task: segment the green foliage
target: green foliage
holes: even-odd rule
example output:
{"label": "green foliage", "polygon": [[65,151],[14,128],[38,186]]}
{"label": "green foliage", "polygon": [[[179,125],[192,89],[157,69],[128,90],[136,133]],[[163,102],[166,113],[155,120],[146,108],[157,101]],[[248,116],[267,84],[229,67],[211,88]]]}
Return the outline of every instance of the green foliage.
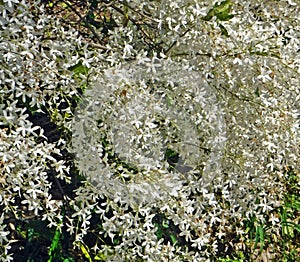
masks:
{"label": "green foliage", "polygon": [[163,238],[164,242],[168,242],[175,246],[179,246],[183,244],[184,241],[181,238],[178,233],[178,230],[172,222],[172,221],[166,218],[161,214],[157,214],[153,220],[153,223],[156,229],[156,236],[159,240]]}
{"label": "green foliage", "polygon": [[227,37],[229,37],[229,34],[227,30],[224,25],[221,24],[220,21],[228,21],[234,17],[234,15],[230,13],[233,3],[232,4],[231,0],[225,0],[220,3],[216,3],[213,7],[214,8],[210,9],[206,16],[202,20],[209,21],[214,17],[216,17],[217,22],[218,20],[218,25],[221,31],[221,34]]}
{"label": "green foliage", "polygon": [[78,62],[78,63],[72,66],[68,67],[68,70],[72,71],[75,77],[79,77],[82,73],[82,75],[87,75],[89,71],[89,68],[83,65],[82,62]]}
{"label": "green foliage", "polygon": [[167,147],[165,154],[165,158],[169,164],[171,168],[175,168],[175,167],[178,162],[179,158],[179,154],[173,150],[168,148]]}
{"label": "green foliage", "polygon": [[229,37],[229,34],[226,28],[225,29],[225,25],[224,27],[221,23],[218,23],[218,25],[221,31],[222,35],[227,36],[225,37]]}
{"label": "green foliage", "polygon": [[53,236],[51,245],[49,251],[49,257],[48,262],[52,262],[54,260],[59,256],[60,256],[60,252],[61,246],[60,242],[61,240],[61,234],[59,229],[56,229]]}
{"label": "green foliage", "polygon": [[236,256],[233,258],[225,257],[227,258],[221,258],[216,261],[221,262],[244,262],[246,261],[243,253],[241,252],[239,252],[238,256]]}
{"label": "green foliage", "polygon": [[80,242],[76,243],[78,244],[82,252],[85,257],[89,262],[93,262],[92,258],[91,257],[90,253],[88,249],[88,247],[86,247],[86,245]]}
{"label": "green foliage", "polygon": [[112,254],[113,256],[113,252],[111,252],[108,250],[105,251],[107,252],[99,252],[95,254],[90,250],[90,248],[81,242],[76,242],[77,246],[81,249],[80,250],[86,259],[86,260],[90,262],[99,261],[107,261]]}
{"label": "green foliage", "polygon": [[300,222],[300,200],[299,195],[294,194],[299,190],[299,177],[292,171],[288,171],[288,179],[286,183],[289,189],[286,193],[282,205],[277,208],[273,211],[272,215],[279,218],[276,226],[282,230],[277,233],[272,233],[272,228],[275,226],[268,222],[261,224],[255,216],[245,221],[245,231],[248,235],[251,241],[247,244],[252,252],[253,254],[259,246],[259,254],[261,254],[275,241],[276,245],[282,248],[283,261],[293,261],[297,257],[296,253],[298,252],[297,248],[300,243],[298,239],[300,231],[299,220]]}
{"label": "green foliage", "polygon": [[[299,243],[300,229],[300,199],[299,195],[292,194],[288,193],[285,198],[284,205],[280,207],[280,218],[282,243],[283,251],[283,255],[286,261],[297,261],[294,259],[298,259],[300,241]],[[299,183],[293,185],[293,182],[291,185],[291,191],[295,191],[295,188],[299,189]]]}
{"label": "green foliage", "polygon": [[256,226],[256,230],[255,239],[254,249],[256,249],[257,245],[260,244],[259,246],[260,248],[260,254],[263,251],[265,243],[265,230],[262,224],[260,224]]}
{"label": "green foliage", "polygon": [[216,3],[213,7],[214,8],[210,9],[206,16],[202,20],[209,21],[214,17],[218,18],[216,19],[222,21],[227,21],[234,17],[234,15],[230,14],[231,8],[233,4],[231,1],[232,0],[225,0],[220,3]]}

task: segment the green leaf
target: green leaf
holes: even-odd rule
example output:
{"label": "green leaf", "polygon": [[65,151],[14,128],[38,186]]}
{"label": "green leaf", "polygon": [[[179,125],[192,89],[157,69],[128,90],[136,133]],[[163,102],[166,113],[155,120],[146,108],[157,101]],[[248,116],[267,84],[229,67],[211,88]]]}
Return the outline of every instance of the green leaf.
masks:
{"label": "green leaf", "polygon": [[219,23],[218,25],[219,25],[222,35],[226,35],[224,36],[229,37],[229,34],[227,30],[223,25]]}
{"label": "green leaf", "polygon": [[261,224],[259,227],[259,231],[260,245],[260,254],[263,250],[264,246],[265,235],[264,230]]}
{"label": "green leaf", "polygon": [[217,20],[223,21],[227,21],[234,17],[234,15],[226,13],[219,13],[221,14],[216,14],[216,17],[219,19]]}
{"label": "green leaf", "polygon": [[65,262],[74,262],[74,259],[69,257],[70,258],[66,258],[62,261]]}
{"label": "green leaf", "polygon": [[256,249],[258,243],[260,243],[260,253],[261,253],[264,247],[264,245],[265,235],[264,230],[262,225],[260,225],[256,227],[256,233],[255,242],[254,249]]}
{"label": "green leaf", "polygon": [[99,261],[104,261],[108,258],[107,257],[105,254],[101,253],[102,254],[97,254],[94,258],[94,260]]}
{"label": "green leaf", "polygon": [[78,63],[74,65],[67,68],[68,70],[73,72],[75,75],[84,74],[84,75],[88,73],[89,69],[80,62],[78,62]]}
{"label": "green leaf", "polygon": [[35,235],[35,230],[32,228],[28,228],[27,233],[27,238],[28,242],[32,242],[33,239]]}
{"label": "green leaf", "polygon": [[174,235],[170,235],[170,239],[171,239],[173,245],[175,245],[177,242],[177,240],[175,236]]}
{"label": "green leaf", "polygon": [[60,249],[60,238],[61,234],[59,230],[57,229],[54,234],[50,248],[49,253],[49,257],[48,262],[52,262],[55,257],[55,253]]}
{"label": "green leaf", "polygon": [[213,9],[211,9],[203,19],[203,20],[208,21],[210,21],[215,15],[215,13]]}
{"label": "green leaf", "polygon": [[234,15],[230,14],[229,13],[231,9],[232,5],[231,0],[225,0],[218,4],[217,2],[212,9],[210,9],[206,16],[203,19],[203,20],[208,21],[212,19],[215,16],[218,20],[223,21],[227,21],[234,17]]}
{"label": "green leaf", "polygon": [[154,227],[155,226],[157,230],[156,231],[156,237],[159,239],[161,239],[163,236],[162,228],[161,227],[158,223],[154,223]]}
{"label": "green leaf", "polygon": [[173,157],[179,157],[179,154],[175,151],[171,149],[167,148],[165,154],[165,158],[167,159]]}
{"label": "green leaf", "polygon": [[257,97],[260,97],[260,88],[258,86],[255,91],[256,92],[254,92]]}
{"label": "green leaf", "polygon": [[167,220],[163,220],[162,223],[162,227],[166,229],[167,228],[169,228],[169,221]]}
{"label": "green leaf", "polygon": [[289,208],[298,210],[299,212],[300,208],[300,198],[297,196],[293,194],[289,195],[288,195],[285,200],[285,207],[289,207]]}
{"label": "green leaf", "polygon": [[92,259],[88,251],[88,249],[83,243],[79,242],[78,243],[78,244],[83,254],[88,260],[90,262],[92,262]]}

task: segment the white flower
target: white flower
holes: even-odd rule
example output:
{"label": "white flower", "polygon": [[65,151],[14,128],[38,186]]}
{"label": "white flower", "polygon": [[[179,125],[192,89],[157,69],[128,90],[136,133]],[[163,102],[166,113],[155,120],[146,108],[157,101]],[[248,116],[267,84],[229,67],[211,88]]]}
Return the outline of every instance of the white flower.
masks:
{"label": "white flower", "polygon": [[256,78],[260,80],[261,79],[263,83],[265,83],[272,80],[271,75],[274,72],[271,70],[269,70],[263,67],[261,67],[260,72],[261,74]]}
{"label": "white flower", "polygon": [[17,0],[3,0],[4,3],[8,3],[7,4],[10,9],[14,4],[16,4],[20,2]]}

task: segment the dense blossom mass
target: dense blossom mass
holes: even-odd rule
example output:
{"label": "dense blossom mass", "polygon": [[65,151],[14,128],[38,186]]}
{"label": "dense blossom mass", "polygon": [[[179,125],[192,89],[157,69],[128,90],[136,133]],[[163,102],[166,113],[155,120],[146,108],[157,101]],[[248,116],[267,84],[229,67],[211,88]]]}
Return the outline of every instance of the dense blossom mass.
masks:
{"label": "dense blossom mass", "polygon": [[[111,261],[204,261],[217,259],[230,249],[237,254],[244,251],[251,240],[247,228],[249,220],[255,226],[271,223],[270,235],[279,235],[282,229],[276,211],[285,199],[289,171],[299,175],[300,125],[300,5],[295,1],[198,1],[194,0],[128,1],[24,1],[0,1],[0,198],[0,261],[14,261],[14,221],[29,221],[33,216],[58,232],[66,232],[72,241],[72,248],[81,250],[87,259]],[[33,120],[44,113],[60,132],[55,140],[44,124]],[[276,239],[269,243],[276,259]]]}

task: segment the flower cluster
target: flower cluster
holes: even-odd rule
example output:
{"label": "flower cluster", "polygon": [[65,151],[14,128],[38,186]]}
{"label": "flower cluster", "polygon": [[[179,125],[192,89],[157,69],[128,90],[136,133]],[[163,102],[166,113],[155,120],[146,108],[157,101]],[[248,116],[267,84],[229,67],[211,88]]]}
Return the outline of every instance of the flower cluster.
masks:
{"label": "flower cluster", "polygon": [[47,123],[32,124],[33,114],[50,111],[53,118],[57,119],[57,123],[66,119],[66,115],[72,111],[69,107],[60,110],[61,104],[70,102],[69,98],[78,93],[73,83],[71,72],[67,72],[68,66],[78,63],[79,55],[75,53],[80,50],[81,44],[78,40],[74,31],[66,31],[54,20],[43,14],[42,7],[36,8],[33,3],[27,3],[27,1],[6,1],[0,4],[1,19],[0,23],[1,31],[0,55],[1,59],[0,76],[0,172],[1,179],[0,188],[1,224],[1,261],[8,261],[12,258],[8,254],[10,245],[4,243],[10,239],[8,232],[2,230],[9,228],[5,225],[12,217],[17,220],[27,220],[30,216],[41,216],[43,220],[48,220],[50,226],[57,226],[61,216],[61,203],[52,197],[53,183],[49,176],[51,170],[55,170],[57,177],[69,183],[68,168],[64,160],[57,160],[56,156],[60,156],[66,141],[60,139],[52,142],[45,136],[46,132],[41,126]]}
{"label": "flower cluster", "polygon": [[[75,7],[69,4],[55,4],[56,14],[49,11],[53,3],[36,1],[4,1],[0,5],[1,17],[0,54],[0,207],[3,213],[0,219],[0,260],[9,262],[10,235],[6,224],[9,218],[26,219],[31,216],[47,221],[49,225],[69,234],[76,246],[107,261],[201,261],[215,258],[223,252],[222,243],[232,244],[233,236],[244,244],[248,241],[244,223],[255,217],[257,223],[271,222],[275,225],[279,219],[271,212],[282,203],[285,193],[287,169],[299,174],[300,116],[299,111],[300,89],[299,75],[300,71],[300,25],[299,7],[291,1],[200,1],[192,0],[98,1],[87,1],[87,13],[83,6]],[[32,115],[46,112],[64,134],[54,141],[47,136],[42,124],[33,124]],[[72,193],[53,199],[53,193],[58,185],[61,194],[66,193],[60,183],[74,182],[80,176],[80,184],[73,187]],[[78,24],[67,23],[68,11],[79,17]],[[64,159],[66,150],[76,156],[72,161]],[[81,175],[69,170],[73,161]],[[244,249],[239,245],[235,245],[234,250]],[[272,231],[278,233],[279,227]]]}

